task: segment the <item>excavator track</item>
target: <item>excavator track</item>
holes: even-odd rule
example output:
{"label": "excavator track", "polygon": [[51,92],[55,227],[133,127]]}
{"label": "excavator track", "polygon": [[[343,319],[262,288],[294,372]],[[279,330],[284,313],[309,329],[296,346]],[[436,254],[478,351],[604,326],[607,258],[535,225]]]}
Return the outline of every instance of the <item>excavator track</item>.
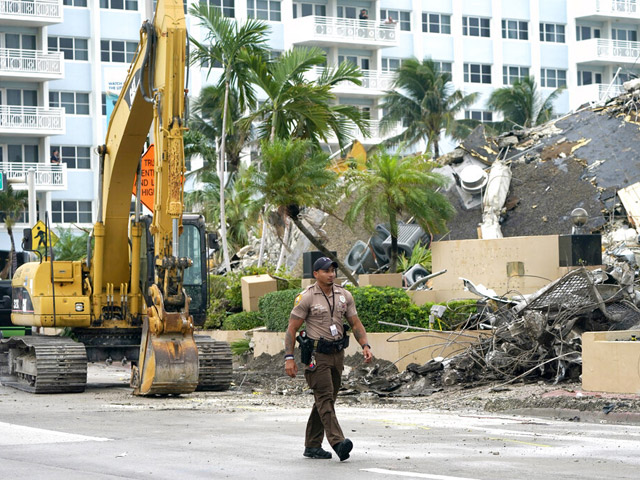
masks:
{"label": "excavator track", "polygon": [[232,380],[232,354],[229,344],[225,342],[216,341],[207,336],[201,335],[194,335],[194,339],[198,350],[199,374],[197,391],[224,391],[230,388]]}
{"label": "excavator track", "polygon": [[76,393],[85,391],[87,379],[87,358],[84,345],[66,337],[34,335],[22,337],[11,337],[0,342],[0,381],[3,385],[33,393]]}

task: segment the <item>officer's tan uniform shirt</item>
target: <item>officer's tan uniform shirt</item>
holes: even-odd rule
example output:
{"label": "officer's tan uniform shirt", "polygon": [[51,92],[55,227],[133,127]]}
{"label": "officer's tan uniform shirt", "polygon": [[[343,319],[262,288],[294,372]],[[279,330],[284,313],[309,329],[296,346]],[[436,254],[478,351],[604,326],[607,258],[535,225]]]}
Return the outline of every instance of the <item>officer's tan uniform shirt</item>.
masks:
{"label": "officer's tan uniform shirt", "polygon": [[[316,283],[306,289],[296,297],[291,316],[305,321],[308,338],[315,339],[338,340],[344,336],[343,317],[351,317],[357,315],[355,303],[350,292],[342,287],[333,284],[333,293],[326,295]],[[337,336],[331,333],[331,324],[336,326]],[[333,309],[333,315],[330,314]]]}

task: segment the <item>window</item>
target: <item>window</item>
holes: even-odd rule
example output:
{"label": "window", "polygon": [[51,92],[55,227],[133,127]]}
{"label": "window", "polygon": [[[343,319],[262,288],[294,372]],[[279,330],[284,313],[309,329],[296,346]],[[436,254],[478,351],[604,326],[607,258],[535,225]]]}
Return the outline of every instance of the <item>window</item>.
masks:
{"label": "window", "polygon": [[432,33],[451,34],[451,15],[429,13],[422,13],[422,32]]}
{"label": "window", "polygon": [[477,64],[470,64],[466,63],[463,65],[464,75],[464,83],[476,83],[491,84],[491,65]]}
{"label": "window", "polygon": [[381,62],[381,70],[385,72],[388,72],[397,70],[400,66],[402,62],[403,61],[399,58],[388,58],[382,57]]}
{"label": "window", "polygon": [[57,223],[92,223],[92,201],[80,201],[56,200],[51,202],[52,216],[52,222]]}
{"label": "window", "polygon": [[359,67],[363,70],[369,70],[370,66],[370,57],[345,55],[338,55],[338,64],[341,64],[346,61],[351,63]]}
{"label": "window", "polygon": [[234,18],[235,14],[235,0],[200,0],[201,3],[207,4],[211,7],[216,7],[217,9],[221,9],[224,17]]}
{"label": "window", "polygon": [[541,68],[541,87],[556,88],[563,87],[567,87],[566,78],[566,70],[551,69]]}
{"label": "window", "polygon": [[100,0],[100,8],[105,9],[114,9],[125,10],[138,11],[138,4],[137,0]]}
{"label": "window", "polygon": [[622,41],[637,41],[637,30],[618,29],[614,28],[612,30],[612,39]]}
{"label": "window", "polygon": [[37,90],[6,89],[6,104],[13,106],[38,106],[37,95]]}
{"label": "window", "polygon": [[488,122],[493,122],[492,112],[488,111],[478,110],[465,110],[465,119],[470,119],[479,121],[483,123]]}
{"label": "window", "polygon": [[540,23],[540,42],[546,42],[565,43],[565,26],[560,24],[544,23]]}
{"label": "window", "polygon": [[587,40],[593,38],[600,38],[600,30],[601,29],[587,26],[576,26],[576,38],[578,41]]}
{"label": "window", "polygon": [[89,94],[87,93],[50,91],[49,94],[49,107],[64,107],[66,114],[89,115]]}
{"label": "window", "polygon": [[338,6],[337,9],[337,17],[340,18],[346,18],[355,19],[358,17],[356,9],[356,7]]}
{"label": "window", "polygon": [[85,61],[88,60],[88,40],[86,39],[67,37],[50,37],[48,39],[48,52],[55,52],[60,51],[64,53],[64,60],[81,60]]}
{"label": "window", "polygon": [[524,21],[512,20],[502,20],[502,38],[509,39],[528,40],[528,22]]}
{"label": "window", "polygon": [[101,61],[104,62],[131,63],[134,59],[137,48],[137,42],[113,40],[101,40]]}
{"label": "window", "polygon": [[248,17],[262,20],[277,21],[281,21],[281,2],[278,0],[247,0],[247,5]]}
{"label": "window", "polygon": [[513,85],[516,80],[521,80],[529,75],[529,67],[513,66],[503,65],[503,85]]}
{"label": "window", "polygon": [[66,6],[85,7],[87,7],[87,0],[63,0],[63,5]]}
{"label": "window", "polygon": [[490,37],[490,18],[470,17],[465,16],[462,18],[463,30],[463,35],[468,36],[486,37]]}
{"label": "window", "polygon": [[598,84],[602,84],[602,73],[589,71],[578,71],[578,86],[585,85]]}
{"label": "window", "polygon": [[67,168],[78,169],[90,169],[90,147],[74,146],[66,146],[52,145],[50,149],[51,151],[58,150],[60,153],[61,161],[67,164]]}
{"label": "window", "polygon": [[452,64],[453,63],[449,62],[433,61],[437,65],[440,72],[447,73],[451,74],[452,72]]}
{"label": "window", "polygon": [[[25,208],[18,212],[12,211],[11,215],[15,223],[28,223],[28,210]],[[0,222],[4,222],[8,215],[8,212],[0,211]]]}
{"label": "window", "polygon": [[317,16],[326,16],[326,5],[315,4],[311,3],[293,3],[293,18],[296,18],[314,15]]}
{"label": "window", "polygon": [[7,150],[8,158],[5,160],[9,162],[24,163],[37,163],[39,160],[39,154],[38,147],[39,146],[35,145],[7,144]]}
{"label": "window", "polygon": [[380,12],[380,19],[383,21],[391,17],[399,26],[400,30],[405,31],[411,31],[410,12],[406,11],[391,10],[381,9]]}
{"label": "window", "polygon": [[7,33],[4,35],[5,41],[5,47],[10,49],[36,50],[36,36],[34,35],[14,33]]}

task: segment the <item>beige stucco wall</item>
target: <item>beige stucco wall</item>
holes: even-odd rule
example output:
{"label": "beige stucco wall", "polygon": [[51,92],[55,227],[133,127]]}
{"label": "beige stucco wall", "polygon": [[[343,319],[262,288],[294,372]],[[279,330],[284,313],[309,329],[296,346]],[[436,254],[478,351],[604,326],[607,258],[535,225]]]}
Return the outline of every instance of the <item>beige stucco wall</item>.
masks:
{"label": "beige stucco wall", "polygon": [[[367,337],[375,357],[394,362],[400,371],[404,370],[409,363],[417,363],[421,365],[436,357],[448,357],[462,352],[470,345],[476,342],[480,332],[408,332],[395,334],[387,333],[368,333]],[[256,357],[264,353],[271,355],[284,354],[284,332],[253,332],[254,353]],[[352,336],[350,344],[346,352],[347,356],[360,353],[361,349]]]}
{"label": "beige stucco wall", "polygon": [[[434,298],[439,301],[455,298],[476,298],[472,293],[464,291],[460,276],[470,280],[475,284],[481,284],[493,290],[500,296],[509,292],[532,293],[566,273],[568,268],[559,267],[558,235],[513,237],[499,239],[481,240],[476,239],[434,242],[431,244],[432,254],[432,271],[436,272],[446,269],[448,272],[432,279],[433,293],[422,298]],[[524,269],[524,276],[508,276],[507,267],[508,262],[522,262]]]}
{"label": "beige stucco wall", "polygon": [[640,330],[628,331],[589,332],[582,334],[582,385],[584,390],[618,393],[640,394],[640,339]]}

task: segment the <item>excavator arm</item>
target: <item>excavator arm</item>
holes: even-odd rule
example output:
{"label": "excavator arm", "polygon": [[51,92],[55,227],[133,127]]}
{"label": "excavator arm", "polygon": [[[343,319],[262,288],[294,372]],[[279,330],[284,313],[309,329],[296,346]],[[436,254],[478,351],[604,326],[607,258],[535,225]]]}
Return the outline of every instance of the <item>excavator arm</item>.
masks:
{"label": "excavator arm", "polygon": [[[191,259],[178,257],[178,241],[182,229],[184,162],[183,142],[185,102],[186,28],[182,0],[159,0],[152,23],[145,22],[141,30],[141,41],[109,123],[106,142],[100,149],[103,178],[99,219],[94,229],[96,244],[92,262],[93,310],[98,313],[107,308],[116,286],[130,284],[130,310],[134,317],[146,304],[146,312],[141,310],[143,323],[139,361],[131,373],[134,393],[143,395],[192,392],[198,384],[198,352],[193,337],[193,324],[189,312],[189,300],[183,288],[183,273],[190,265]],[[131,267],[129,261],[127,238],[129,226],[130,194],[141,153],[151,127],[154,141],[154,207],[151,227],[154,243],[154,283],[147,292],[140,292],[140,275],[136,260],[139,256],[142,226],[138,217],[131,225]]]}

